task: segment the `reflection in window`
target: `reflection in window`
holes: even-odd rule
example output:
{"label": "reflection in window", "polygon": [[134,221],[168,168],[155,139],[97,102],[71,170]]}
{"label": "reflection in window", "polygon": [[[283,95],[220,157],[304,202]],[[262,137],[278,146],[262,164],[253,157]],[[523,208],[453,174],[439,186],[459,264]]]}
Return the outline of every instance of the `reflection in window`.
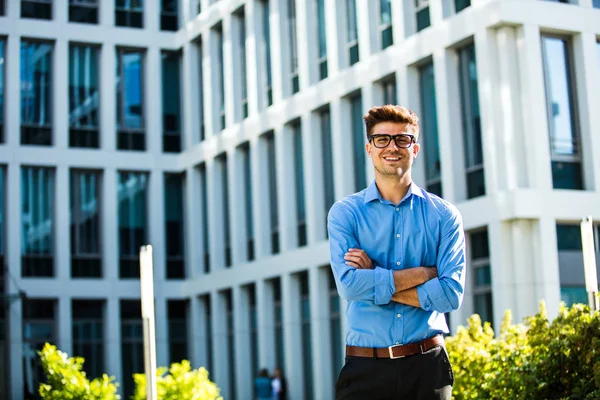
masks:
{"label": "reflection in window", "polygon": [[45,343],[56,344],[56,300],[46,299],[22,299],[23,325],[23,375],[24,389],[26,398],[35,398],[34,394],[39,393],[38,390],[40,383],[45,382],[45,377],[39,357],[37,353],[44,347]]}
{"label": "reflection in window", "polygon": [[214,103],[219,105],[219,118],[216,125],[215,134],[225,129],[226,125],[224,77],[225,72],[224,65],[224,59],[223,50],[224,43],[222,26],[220,22],[219,24],[212,28],[212,32],[215,38],[215,42],[217,47],[217,59],[215,64],[216,74],[216,82],[214,82],[216,88],[213,87],[213,97]]}
{"label": "reflection in window", "polygon": [[21,64],[20,78],[21,82],[21,144],[42,145],[52,145],[52,139],[52,50],[53,46],[48,43],[28,41],[22,41],[20,50]]}
{"label": "reflection in window", "polygon": [[474,308],[474,312],[480,315],[482,322],[489,322],[494,327],[493,311],[491,274],[489,248],[488,235],[487,229],[469,233],[470,239],[470,267],[473,285]]}
{"label": "reflection in window", "polygon": [[430,26],[430,17],[429,4],[429,0],[414,0],[416,23],[416,31],[418,32]]}
{"label": "reflection in window", "polygon": [[456,14],[457,13],[470,6],[471,4],[471,0],[454,0],[455,10]]}
{"label": "reflection in window", "polygon": [[263,135],[266,157],[266,165],[268,176],[268,192],[270,216],[271,248],[272,254],[277,254],[280,250],[280,239],[279,228],[278,209],[277,186],[277,174],[276,176],[277,167],[275,149],[275,138],[272,131]]}
{"label": "reflection in window", "polygon": [[71,45],[69,49],[69,146],[74,147],[80,147],[99,148],[99,108],[100,104],[99,93],[98,48],[88,45]]}
{"label": "reflection in window", "polygon": [[100,300],[72,300],[72,326],[73,348],[73,355],[85,358],[84,366],[84,370],[89,379],[100,377],[105,373],[104,346],[104,307],[105,302]]}
{"label": "reflection in window", "polygon": [[324,0],[315,0],[316,4],[317,16],[317,27],[318,49],[319,80],[326,79],[328,75],[327,56],[326,29],[325,8]]}
{"label": "reflection in window", "polygon": [[161,0],[160,30],[175,31],[179,28],[178,13],[178,0]]}
{"label": "reflection in window", "polygon": [[177,152],[181,151],[181,103],[180,99],[181,87],[180,68],[181,52],[165,51],[161,52],[162,66],[162,105],[163,119],[163,152]]}
{"label": "reflection in window", "polygon": [[244,9],[242,6],[240,10],[234,14],[238,24],[238,30],[239,36],[238,36],[239,62],[240,73],[241,83],[240,81],[241,91],[242,119],[248,118],[248,105],[247,82],[247,74],[246,67],[247,69],[246,54],[246,26]]}
{"label": "reflection in window", "polygon": [[434,65],[431,63],[419,68],[420,87],[421,107],[422,111],[421,120],[421,128],[420,139],[423,145],[425,162],[426,182],[426,190],[439,196],[442,196],[441,168],[438,133],[434,69]]}
{"label": "reflection in window", "polygon": [[143,4],[143,0],[116,0],[115,7],[115,25],[117,26],[141,28],[143,27],[143,15],[144,9]]}
{"label": "reflection in window", "polygon": [[21,260],[21,273],[23,277],[54,277],[53,259],[54,251],[54,171],[48,168],[22,167],[21,172],[22,229]]}
{"label": "reflection in window", "polygon": [[117,177],[118,214],[119,222],[119,278],[139,278],[140,271],[139,256],[140,247],[147,244],[147,174],[135,172],[118,172]]}
{"label": "reflection in window", "polygon": [[354,173],[355,191],[359,191],[367,187],[366,174],[366,151],[365,146],[366,142],[366,138],[362,116],[363,116],[362,107],[362,97],[360,93],[358,95],[354,96],[350,99],[352,122],[352,138],[354,154]]}
{"label": "reflection in window", "polygon": [[165,275],[167,279],[185,279],[184,222],[183,216],[184,210],[184,186],[185,174],[181,173],[166,173],[164,177],[164,200],[166,259],[166,273]]}
{"label": "reflection in window", "polygon": [[69,22],[75,22],[97,24],[98,22],[98,16],[99,0],[69,0]]}
{"label": "reflection in window", "polygon": [[139,50],[117,49],[116,95],[117,117],[117,149],[122,150],[145,150],[144,112],[143,101],[143,53]]}
{"label": "reflection in window", "polygon": [[356,4],[356,0],[346,0],[346,12],[347,40],[346,46],[349,52],[349,65],[352,65],[359,61],[359,54],[358,31],[357,25]]}
{"label": "reflection in window", "polygon": [[340,298],[338,294],[334,277],[329,266],[325,267],[329,270],[328,277],[329,297],[330,338],[332,365],[333,370],[332,375],[334,378],[334,385],[343,366],[344,356],[342,353],[342,336],[340,304]]}
{"label": "reflection in window", "polygon": [[100,245],[101,240],[100,221],[100,173],[95,171],[71,170],[70,183],[71,194],[70,198],[71,230],[71,277],[102,278],[102,259]]}
{"label": "reflection in window", "polygon": [[259,354],[258,351],[258,345],[259,341],[258,334],[257,307],[256,297],[256,293],[255,284],[247,285],[245,289],[247,291],[248,301],[248,324],[250,332],[250,351],[251,371],[258,371],[259,366],[258,361]]}
{"label": "reflection in window", "polygon": [[21,18],[32,18],[37,19],[52,20],[52,0],[21,0]]}
{"label": "reflection in window", "polygon": [[188,330],[189,300],[167,300],[168,326],[169,356],[169,366],[173,363],[179,363],[183,360],[190,360],[190,357],[188,341]]}
{"label": "reflection in window", "polygon": [[391,0],[380,0],[379,3],[380,10],[380,14],[379,29],[381,37],[381,46],[383,50],[393,44],[392,18],[391,9]]}
{"label": "reflection in window", "polygon": [[293,140],[294,175],[296,198],[296,213],[298,236],[298,246],[305,246],[307,242],[306,215],[305,193],[304,180],[304,168],[301,121],[297,121],[291,125]]}
{"label": "reflection in window", "polygon": [[312,351],[311,328],[311,315],[308,276],[308,272],[305,271],[299,274],[298,279],[300,287],[300,306],[301,328],[301,340],[303,355],[302,354],[303,376],[304,381],[303,385],[305,392],[304,398],[307,400],[313,400],[313,382]]}
{"label": "reflection in window", "polygon": [[[136,373],[144,373],[143,331],[143,324],[141,310],[141,303],[139,299],[137,300],[120,300],[121,345],[121,355],[122,371],[123,377],[130,377]],[[123,379],[122,388],[122,392],[123,398],[128,398],[133,394],[134,384],[133,379]]]}
{"label": "reflection in window", "polygon": [[250,261],[254,260],[254,225],[253,210],[252,187],[252,174],[251,151],[249,143],[245,141],[239,148],[241,160],[243,180],[243,194],[242,198],[246,198],[245,205],[245,209],[244,216],[245,214],[246,232],[247,254],[247,260]]}
{"label": "reflection in window", "polygon": [[461,103],[462,121],[467,189],[467,198],[472,198],[485,195],[486,191],[485,184],[482,146],[480,113],[478,91],[478,83],[476,57],[474,44],[471,44],[459,50],[459,71]]}
{"label": "reflection in window", "polygon": [[271,46],[270,39],[271,41],[270,28],[270,11],[269,0],[261,0],[260,4],[263,27],[261,48],[265,63],[264,79],[265,83],[266,107],[273,105],[272,86],[271,56]]}
{"label": "reflection in window", "polygon": [[288,0],[288,26],[290,49],[290,68],[291,66],[290,74],[292,82],[292,94],[296,94],[299,90],[298,51],[297,36],[296,13],[296,0]]}
{"label": "reflection in window", "polygon": [[387,104],[396,105],[397,103],[397,97],[396,80],[393,74],[391,77],[384,80],[381,84],[383,95],[383,104]]}
{"label": "reflection in window", "polygon": [[548,117],[553,185],[554,189],[583,189],[580,141],[577,122],[572,61],[571,44],[567,39],[547,36],[542,36],[542,51],[546,92],[546,102]]}
{"label": "reflection in window", "polygon": [[0,39],[0,143],[4,143],[4,90],[5,68],[6,61],[5,56],[5,40]]}

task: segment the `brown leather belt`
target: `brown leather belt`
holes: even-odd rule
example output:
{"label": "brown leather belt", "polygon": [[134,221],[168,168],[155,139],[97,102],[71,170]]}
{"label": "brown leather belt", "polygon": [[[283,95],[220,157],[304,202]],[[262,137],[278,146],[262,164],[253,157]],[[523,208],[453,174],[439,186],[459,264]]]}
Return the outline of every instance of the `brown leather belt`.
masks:
{"label": "brown leather belt", "polygon": [[401,358],[417,354],[421,354],[437,346],[445,344],[443,335],[439,334],[419,342],[412,343],[404,345],[395,345],[384,348],[371,348],[352,346],[346,345],[346,355],[349,356],[375,358],[393,358],[391,359]]}

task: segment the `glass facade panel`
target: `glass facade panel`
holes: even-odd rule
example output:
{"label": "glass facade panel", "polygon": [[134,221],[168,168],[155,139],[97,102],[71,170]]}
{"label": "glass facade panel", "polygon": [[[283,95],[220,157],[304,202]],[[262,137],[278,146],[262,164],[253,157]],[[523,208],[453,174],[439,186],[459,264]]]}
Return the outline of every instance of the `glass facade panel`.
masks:
{"label": "glass facade panel", "polygon": [[164,201],[166,257],[166,279],[183,279],[186,277],[185,262],[184,214],[184,198],[185,174],[181,173],[167,173],[164,177]]}
{"label": "glass facade panel", "polygon": [[99,69],[98,48],[90,45],[71,45],[69,49],[69,146],[74,147],[80,147],[99,148],[99,109],[100,105],[99,88]]}
{"label": "glass facade panel", "polygon": [[276,365],[281,368],[283,368],[285,360],[284,342],[283,321],[283,312],[281,296],[281,283],[280,278],[272,280],[274,299],[274,307],[275,329],[275,349]]}
{"label": "glass facade panel", "polygon": [[349,53],[349,65],[352,65],[359,61],[359,54],[358,33],[356,9],[356,0],[346,0],[346,14],[347,36],[347,46]]}
{"label": "glass facade panel", "polygon": [[258,334],[257,306],[256,299],[256,292],[255,285],[253,284],[247,287],[249,303],[248,321],[250,332],[250,359],[251,369],[252,373],[256,373],[259,368],[259,360],[258,345],[259,341]]}
{"label": "glass facade panel", "polygon": [[366,136],[362,116],[363,116],[362,107],[362,95],[360,94],[351,98],[352,131],[354,154],[354,173],[355,191],[357,192],[367,187],[366,168],[366,147]]}
{"label": "glass facade panel", "polygon": [[265,85],[266,107],[273,105],[272,88],[272,81],[271,58],[271,46],[270,39],[271,41],[270,22],[270,11],[269,0],[261,0],[261,4],[263,23],[262,46],[261,46],[266,67],[264,73]]}
{"label": "glass facade panel", "polygon": [[492,292],[492,282],[490,261],[489,254],[489,244],[488,233],[487,228],[469,233],[469,242],[470,251],[469,256],[470,260],[471,280],[473,286],[474,312],[480,315],[482,322],[488,322],[494,327]]}
{"label": "glass facade panel", "polygon": [[391,7],[391,0],[379,0],[380,16],[379,29],[381,33],[381,44],[383,50],[393,44],[392,18]]}
{"label": "glass facade panel", "polygon": [[23,368],[24,398],[29,399],[36,398],[33,394],[37,394],[40,383],[45,382],[45,377],[39,357],[37,353],[44,347],[45,343],[56,344],[56,300],[48,299],[32,299],[28,298],[23,300],[22,304],[23,320]]}
{"label": "glass facade panel", "polygon": [[224,258],[226,267],[230,267],[232,264],[231,236],[230,231],[230,203],[229,190],[228,167],[227,162],[228,158],[226,153],[223,153],[215,158],[217,166],[221,185],[221,190],[222,218],[219,222],[222,224],[224,237],[223,236],[224,244]]}
{"label": "glass facade panel", "polygon": [[329,109],[328,108],[319,113],[320,121],[322,151],[323,163],[324,185],[324,197],[325,215],[327,215],[331,206],[335,203],[334,180],[333,159],[333,155],[331,131],[331,118]]}
{"label": "glass facade panel", "polygon": [[181,72],[180,68],[181,56],[181,52],[165,52],[161,53],[162,63],[162,90],[163,152],[180,152],[182,148],[181,131]]}
{"label": "glass facade panel", "polygon": [[296,211],[298,230],[298,246],[305,246],[307,243],[306,216],[305,190],[304,183],[304,165],[303,156],[302,133],[302,127],[299,121],[292,125],[293,142],[294,150],[294,175],[296,194]]}
{"label": "glass facade panel", "polygon": [[243,197],[247,200],[244,202],[245,208],[247,247],[247,260],[250,261],[254,260],[254,220],[253,216],[252,179],[251,149],[249,143],[247,142],[240,146],[240,155],[242,159],[243,171],[242,171],[244,182],[244,192]]}
{"label": "glass facade panel", "polygon": [[188,326],[189,304],[188,300],[167,300],[168,326],[169,354],[169,365],[172,363],[179,363],[183,360],[190,360],[189,346],[188,341]]}
{"label": "glass facade panel", "polygon": [[241,115],[243,120],[248,117],[248,97],[247,78],[246,43],[246,22],[243,7],[241,11],[236,13],[237,21],[238,19],[239,39],[238,45],[239,49],[239,55],[241,87],[241,103],[242,111]]}
{"label": "glass facade panel", "polygon": [[304,272],[299,275],[300,293],[300,304],[301,308],[300,312],[301,320],[301,338],[302,348],[304,389],[305,399],[310,400],[314,399],[313,392],[312,340],[311,335],[311,320],[310,301],[308,279],[308,272]]}
{"label": "glass facade panel", "polygon": [[276,173],[277,167],[275,145],[275,138],[273,132],[269,132],[264,135],[266,155],[266,165],[268,176],[268,189],[270,217],[270,227],[272,243],[271,248],[272,254],[276,254],[280,251],[278,207],[277,188],[277,175]]}
{"label": "glass facade panel", "polygon": [[119,274],[120,278],[139,278],[139,255],[140,247],[147,244],[147,182],[148,178],[146,173],[132,172],[118,172],[117,177],[117,185],[119,229],[119,255],[120,259]]}
{"label": "glass facade panel", "polygon": [[416,16],[416,28],[417,32],[418,32],[430,26],[430,21],[429,0],[414,0]]}
{"label": "glass facade panel", "polygon": [[471,0],[454,0],[455,10],[457,13],[470,6],[471,4]]}
{"label": "glass facade panel", "polygon": [[546,100],[549,123],[550,147],[552,163],[553,185],[554,189],[583,189],[581,162],[581,154],[574,91],[574,80],[571,53],[571,44],[567,39],[543,36],[542,41],[542,48],[546,93]]}
{"label": "glass facade panel", "polygon": [[219,105],[219,120],[217,121],[215,133],[218,133],[226,128],[225,94],[224,81],[225,72],[224,65],[224,43],[222,25],[219,24],[212,30],[216,38],[217,48],[217,57],[215,66],[217,73],[217,78]]}
{"label": "glass facade panel", "polygon": [[54,277],[53,257],[54,253],[54,170],[47,168],[21,167],[21,209],[22,227],[21,250],[21,273],[23,277]]}
{"label": "glass facade panel", "polygon": [[74,22],[96,24],[98,23],[98,0],[69,0],[69,22]]}
{"label": "glass facade panel", "polygon": [[21,41],[20,53],[21,105],[21,144],[40,145],[52,146],[52,52],[53,48],[52,44],[32,41]]}
{"label": "glass facade panel", "polygon": [[475,48],[473,43],[459,50],[459,64],[461,105],[465,159],[465,163],[467,186],[467,198],[472,198],[485,195],[486,191],[483,170],[483,157],[481,133],[481,124],[478,91],[478,81]]}
{"label": "glass facade panel", "polygon": [[600,8],[600,0],[593,0],[593,7],[596,8]]}
{"label": "glass facade panel", "polygon": [[441,170],[441,166],[439,146],[437,114],[434,72],[434,65],[431,63],[419,68],[421,107],[422,110],[420,140],[423,145],[425,163],[426,181],[426,190],[439,196],[442,196]]}
{"label": "glass facade panel", "polygon": [[317,19],[316,17],[317,25],[318,51],[319,75],[320,79],[324,79],[328,77],[327,56],[326,29],[325,7],[324,0],[316,0]]}
{"label": "glass facade panel", "polygon": [[383,98],[383,104],[390,104],[394,105],[397,104],[397,92],[395,76],[390,79],[386,79],[382,84]]}
{"label": "glass facade panel", "polygon": [[21,18],[32,18],[37,19],[52,20],[52,0],[21,0]]}
{"label": "glass facade panel", "polygon": [[143,53],[139,50],[133,50],[117,49],[116,97],[117,137],[117,149],[122,150],[145,150],[144,114],[143,97]]}
{"label": "glass facade panel", "polygon": [[134,386],[134,382],[131,378],[133,374],[138,373],[144,374],[143,324],[141,309],[141,303],[139,299],[137,300],[120,300],[121,347],[122,376],[130,379],[122,379],[121,394],[124,398],[128,398],[133,394]]}
{"label": "glass facade panel", "polygon": [[5,40],[0,39],[0,144],[5,143],[4,130],[4,111],[5,103],[4,99],[5,71],[5,66],[6,62],[5,55]]}
{"label": "glass facade panel", "polygon": [[[332,375],[334,380],[333,385],[336,382],[344,363],[344,354],[342,354],[342,338],[341,323],[340,302],[340,298],[338,294],[334,278],[332,273],[329,273],[328,277],[329,287],[329,301],[331,345],[332,353],[332,369],[333,367]],[[330,266],[326,267],[331,271]]]}
{"label": "glass facade panel", "polygon": [[172,31],[177,31],[179,27],[178,12],[178,0],[161,0],[161,18],[160,22],[161,30]]}
{"label": "glass facade panel", "polygon": [[102,266],[100,218],[100,208],[101,203],[100,182],[101,176],[99,172],[94,171],[72,170],[70,178],[70,214],[71,228],[70,232],[71,238],[71,277],[102,278]]}
{"label": "glass facade panel", "polygon": [[199,117],[199,136],[194,135],[194,138],[198,138],[200,142],[204,141],[206,136],[205,122],[204,105],[204,89],[203,58],[203,52],[204,48],[202,40],[198,40],[196,45],[198,53],[198,74],[197,76],[199,84],[198,89],[198,101],[199,103],[197,108]]}
{"label": "glass facade panel", "polygon": [[200,296],[200,300],[203,306],[205,324],[202,329],[201,336],[204,340],[206,351],[206,366],[210,374],[213,372],[213,359],[212,340],[213,336],[212,331],[212,322],[211,315],[212,317],[211,304],[211,298],[209,294]]}
{"label": "glass facade panel", "polygon": [[83,357],[85,360],[83,367],[89,380],[100,377],[105,373],[104,322],[104,301],[96,300],[72,300],[72,324],[73,352],[72,356]]}
{"label": "glass facade panel", "polygon": [[290,49],[290,74],[292,82],[292,94],[299,92],[298,51],[297,36],[296,13],[296,0],[288,0],[287,7],[288,5],[288,26]]}
{"label": "glass facade panel", "polygon": [[115,25],[118,26],[139,28],[143,28],[144,0],[116,0],[115,5]]}
{"label": "glass facade panel", "polygon": [[[4,275],[4,266],[3,259],[5,252],[5,243],[6,239],[5,232],[6,227],[5,220],[6,216],[5,211],[5,198],[6,194],[5,181],[5,167],[0,166],[0,259],[3,263],[0,263],[0,278]],[[4,283],[3,279],[0,279],[0,292],[4,289]]]}
{"label": "glass facade panel", "polygon": [[206,167],[204,163],[199,165],[198,169],[200,181],[200,197],[201,201],[202,229],[202,240],[204,253],[203,258],[204,272],[207,273],[210,271],[210,247],[209,224],[208,205],[207,182],[207,178]]}
{"label": "glass facade panel", "polygon": [[237,399],[235,387],[236,378],[235,361],[235,331],[233,315],[233,310],[232,291],[230,289],[223,292],[223,295],[225,303],[226,313],[225,320],[226,324],[225,328],[228,360],[227,364],[228,368],[229,398],[233,400]]}

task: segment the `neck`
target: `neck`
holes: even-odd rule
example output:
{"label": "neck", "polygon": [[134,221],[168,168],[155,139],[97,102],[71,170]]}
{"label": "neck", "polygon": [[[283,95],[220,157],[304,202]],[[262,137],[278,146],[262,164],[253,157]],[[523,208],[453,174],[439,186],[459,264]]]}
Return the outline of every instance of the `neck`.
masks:
{"label": "neck", "polygon": [[396,176],[383,176],[379,174],[376,174],[376,184],[382,198],[398,205],[407,193],[412,182],[410,174],[404,174],[400,177]]}

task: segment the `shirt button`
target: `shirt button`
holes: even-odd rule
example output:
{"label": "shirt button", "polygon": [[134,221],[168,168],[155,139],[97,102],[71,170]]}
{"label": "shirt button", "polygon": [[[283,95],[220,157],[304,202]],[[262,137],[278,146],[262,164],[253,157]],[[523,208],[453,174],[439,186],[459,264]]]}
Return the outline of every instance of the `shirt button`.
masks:
{"label": "shirt button", "polygon": [[401,318],[401,314],[399,312],[397,315],[398,318]]}
{"label": "shirt button", "polygon": [[399,266],[401,265],[401,262],[398,261],[396,264]]}
{"label": "shirt button", "polygon": [[399,211],[399,208],[394,209],[397,211]]}
{"label": "shirt button", "polygon": [[400,345],[400,342],[398,341],[396,341],[396,345]]}
{"label": "shirt button", "polygon": [[401,236],[399,233],[395,236],[398,238],[402,237]]}

